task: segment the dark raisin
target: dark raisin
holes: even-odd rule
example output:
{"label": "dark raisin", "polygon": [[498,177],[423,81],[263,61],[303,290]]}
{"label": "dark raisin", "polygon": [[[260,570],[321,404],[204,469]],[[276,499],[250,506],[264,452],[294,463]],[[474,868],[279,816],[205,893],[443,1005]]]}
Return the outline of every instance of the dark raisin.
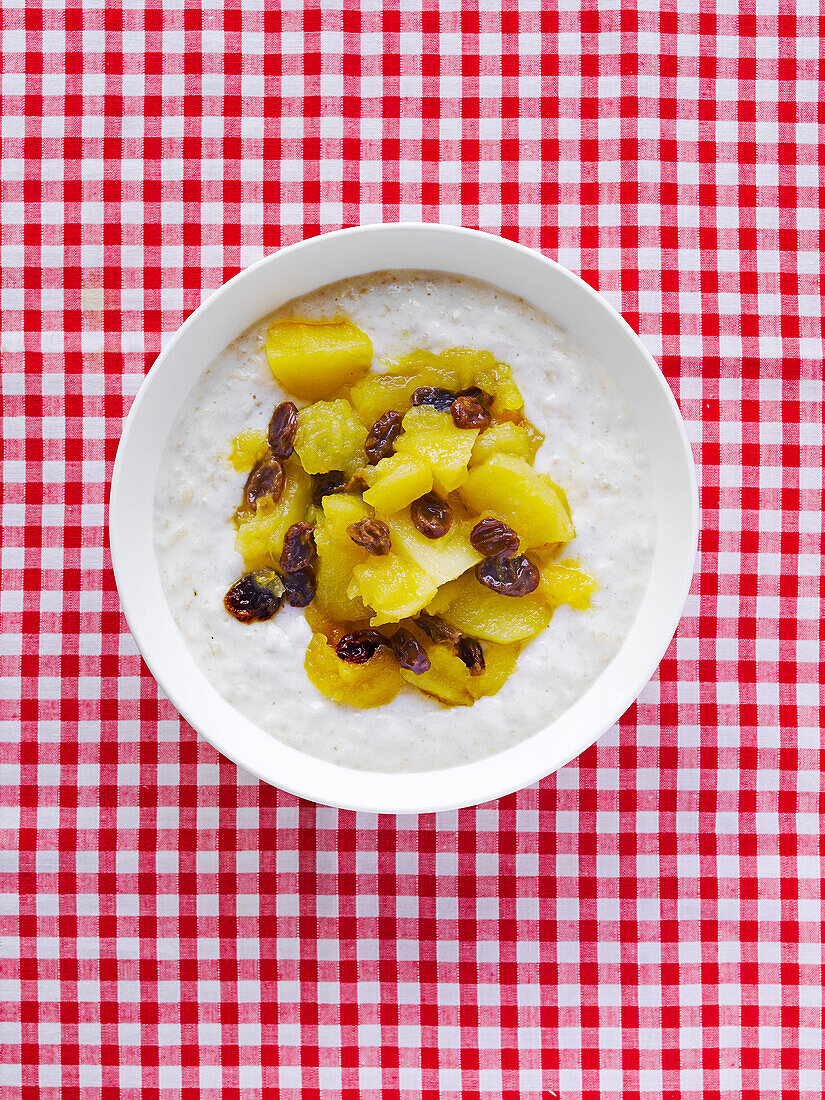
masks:
{"label": "dark raisin", "polygon": [[306,569],[314,563],[317,557],[313,526],[309,522],[301,521],[290,526],[285,533],[282,552],[280,558],[280,565],[283,570],[290,572]]}
{"label": "dark raisin", "polygon": [[271,452],[278,458],[285,459],[292,455],[294,447],[294,441],[298,425],[297,412],[296,406],[289,400],[278,405],[275,409],[268,427],[268,441]]}
{"label": "dark raisin", "polygon": [[479,400],[472,396],[460,396],[453,401],[451,407],[451,413],[453,421],[456,427],[464,429],[478,429],[483,432],[489,425],[491,420],[489,411],[483,406]]}
{"label": "dark raisin", "polygon": [[519,548],[519,537],[511,528],[501,521],[488,516],[477,523],[470,534],[470,541],[473,548],[486,557],[510,556],[517,553]]}
{"label": "dark raisin", "polygon": [[363,494],[369,487],[367,481],[359,474],[355,474],[347,483],[344,491],[359,494]]}
{"label": "dark raisin", "polygon": [[352,541],[366,549],[371,554],[377,556],[385,556],[390,552],[391,546],[390,530],[387,524],[383,521],[371,518],[366,518],[348,525],[347,531]]}
{"label": "dark raisin", "polygon": [[284,571],[281,576],[284,588],[286,601],[293,607],[307,607],[315,597],[317,584],[315,573],[311,567],[290,571]]}
{"label": "dark raisin", "polygon": [[457,646],[462,637],[462,633],[441,618],[421,612],[416,619],[417,624],[428,637],[434,642],[451,646]]}
{"label": "dark raisin", "polygon": [[471,397],[478,401],[486,411],[490,411],[494,402],[494,397],[477,386],[473,386],[457,392],[456,397]]}
{"label": "dark raisin", "polygon": [[538,568],[524,556],[520,555],[514,558],[496,557],[488,557],[476,566],[476,576],[480,583],[501,595],[519,597],[527,595],[535,590],[539,584],[540,576]]}
{"label": "dark raisin", "polygon": [[455,394],[448,390],[437,387],[419,387],[411,394],[411,402],[413,406],[430,405],[441,411],[447,411],[455,399]]}
{"label": "dark raisin", "polygon": [[370,629],[362,629],[348,633],[341,637],[336,646],[336,652],[339,658],[353,664],[363,664],[372,657],[379,647],[387,643],[387,639],[380,632]]}
{"label": "dark raisin", "polygon": [[227,612],[243,623],[261,622],[270,619],[280,608],[284,591],[284,587],[275,571],[262,570],[255,573],[246,573],[232,585],[224,597],[224,605]]}
{"label": "dark raisin", "polygon": [[396,659],[401,667],[410,671],[417,675],[427,672],[430,668],[430,661],[424,649],[414,636],[404,628],[399,628],[390,636],[389,644]]}
{"label": "dark raisin", "polygon": [[329,471],[329,472],[312,475],[311,482],[312,503],[319,507],[324,496],[345,492],[347,477],[342,471]]}
{"label": "dark raisin", "polygon": [[435,539],[443,537],[449,530],[452,524],[453,516],[451,507],[434,492],[429,492],[412,503],[410,507],[410,513],[412,521],[417,529],[429,539]]}
{"label": "dark raisin", "polygon": [[244,489],[243,498],[243,507],[248,510],[255,511],[258,502],[266,498],[277,504],[283,492],[284,484],[284,473],[282,465],[277,459],[268,455],[255,466],[248,476]]}
{"label": "dark raisin", "polygon": [[466,666],[472,676],[481,675],[485,670],[486,665],[482,648],[479,642],[474,638],[464,635],[458,642],[455,653]]}
{"label": "dark raisin", "polygon": [[377,464],[381,459],[394,454],[394,442],[402,432],[402,417],[396,410],[389,410],[380,417],[373,425],[368,434],[364,447],[368,462],[372,465]]}

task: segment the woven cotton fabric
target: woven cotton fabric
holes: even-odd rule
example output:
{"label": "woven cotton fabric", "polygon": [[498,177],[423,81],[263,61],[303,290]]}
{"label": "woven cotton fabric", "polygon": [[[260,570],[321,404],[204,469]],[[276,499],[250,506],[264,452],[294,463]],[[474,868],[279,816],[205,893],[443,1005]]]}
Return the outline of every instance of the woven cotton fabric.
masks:
{"label": "woven cotton fabric", "polygon": [[[0,158],[3,518],[0,677],[0,1089],[3,1100],[94,1098],[526,1098],[819,1098],[823,1095],[822,626],[821,21],[813,0],[543,4],[532,2],[278,4],[7,1],[2,11]],[[640,699],[596,746],[538,786],[476,809],[399,819],[318,808],[261,783],[222,758],[179,718],[142,663],[119,609],[105,536],[107,486],[124,417],[153,358],[189,312],[238,269],[285,244],[341,226],[404,219],[478,226],[540,250],[578,272],[622,311],[660,363],[685,416],[702,486],[701,560],[679,633]]]}

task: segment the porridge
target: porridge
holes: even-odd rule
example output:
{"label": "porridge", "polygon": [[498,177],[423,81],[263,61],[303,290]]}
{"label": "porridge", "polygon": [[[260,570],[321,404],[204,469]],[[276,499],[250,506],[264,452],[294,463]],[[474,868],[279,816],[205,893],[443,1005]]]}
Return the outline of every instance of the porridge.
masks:
{"label": "porridge", "polygon": [[[206,677],[239,712],[293,748],[344,766],[381,771],[420,771],[467,763],[509,748],[553,721],[585,692],[620,648],[641,603],[652,561],[655,520],[649,473],[634,423],[607,373],[553,321],[529,304],[485,283],[450,275],[403,271],[349,279],[288,303],[221,352],[187,397],[165,448],[155,494],[155,546],[164,589],[177,625]],[[383,645],[364,667],[386,667],[397,682],[387,703],[360,710],[324,696],[325,668],[353,644],[335,634],[336,650],[325,644],[322,612],[330,606],[330,585],[320,567],[317,598],[306,608],[285,605],[266,621],[244,623],[227,612],[224,602],[246,568],[258,571],[255,508],[237,517],[248,474],[237,453],[265,437],[275,407],[298,394],[300,399],[295,452],[312,478],[313,505],[288,480],[274,491],[281,511],[294,502],[298,529],[316,526],[322,568],[336,517],[345,532],[339,564],[353,561],[341,598],[375,613],[360,632]],[[359,461],[344,449],[336,457],[337,483],[321,484],[331,466],[317,456],[346,403],[313,389],[312,370],[295,373],[289,394],[275,382],[267,355],[267,335],[332,319],[351,344],[365,334],[374,369],[348,392],[364,427],[349,410]],[[528,421],[508,411],[508,376],[476,370],[479,385],[456,391],[428,385],[404,394],[403,435],[400,415],[389,442],[370,430],[376,374],[385,375],[391,388],[418,373],[465,361],[472,366],[509,364]],[[542,476],[560,518],[541,528],[546,502],[527,492],[518,511],[521,470],[531,485]],[[452,626],[452,651],[434,644],[431,620]],[[465,454],[421,461],[434,440]],[[380,584],[391,563],[404,574],[392,593]],[[547,596],[573,577],[580,597]],[[467,683],[445,691],[452,662]],[[404,649],[392,632],[400,619],[409,626]],[[440,513],[448,499],[456,515],[448,532]],[[286,594],[279,576],[273,572],[275,608]],[[275,461],[255,476],[268,491]],[[480,698],[475,689],[491,679],[497,666],[505,670]],[[499,476],[511,479],[512,499],[502,499]],[[569,531],[559,501],[569,504]],[[414,663],[426,650],[427,671]],[[281,578],[310,576],[300,568]]]}

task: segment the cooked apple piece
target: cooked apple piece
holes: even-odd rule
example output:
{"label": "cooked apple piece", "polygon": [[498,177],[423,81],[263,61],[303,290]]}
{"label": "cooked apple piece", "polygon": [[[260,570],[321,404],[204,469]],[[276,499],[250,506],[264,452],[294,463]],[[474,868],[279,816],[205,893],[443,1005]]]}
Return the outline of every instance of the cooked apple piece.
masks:
{"label": "cooked apple piece", "polygon": [[239,516],[241,520],[235,542],[235,550],[243,556],[246,572],[253,572],[278,565],[283,545],[284,534],[291,525],[303,519],[311,500],[309,479],[298,465],[290,462],[286,466],[286,478],[283,492],[276,505],[262,500],[257,511],[246,518]]}
{"label": "cooked apple piece", "polygon": [[387,517],[385,521],[390,529],[393,548],[428,574],[437,585],[442,585],[460,575],[482,560],[482,556],[470,545],[469,535],[474,523],[465,521],[454,521],[448,532],[439,539],[431,539],[422,534],[414,525],[407,510]]}
{"label": "cooked apple piece", "polygon": [[516,423],[507,420],[492,424],[485,432],[481,433],[475,442],[469,466],[478,466],[494,454],[503,453],[517,455],[532,465],[537,448],[533,447],[533,441],[523,425],[528,422]]}
{"label": "cooked apple piece", "polygon": [[461,488],[461,495],[466,504],[478,514],[492,514],[501,518],[518,533],[526,547],[540,546],[549,543],[566,543],[575,537],[575,530],[558,493],[551,482],[535,472],[523,459],[513,455],[496,454],[480,465],[471,469],[467,481]]}
{"label": "cooked apple piece", "polygon": [[572,519],[572,513],[568,498],[565,491],[562,486],[555,482],[546,475],[540,475],[553,489],[558,496],[566,513],[568,518]]}
{"label": "cooked apple piece", "polygon": [[337,469],[352,475],[364,462],[364,444],[367,432],[347,400],[338,399],[331,401],[318,401],[298,411],[298,425],[294,444],[295,450],[306,473],[315,474]]}
{"label": "cooked apple piece", "polygon": [[266,428],[260,429],[245,429],[238,433],[233,440],[229,460],[236,471],[243,472],[251,470],[265,454],[267,449],[267,435]]}
{"label": "cooked apple piece", "polygon": [[343,386],[354,383],[368,371],[373,357],[372,345],[368,335],[349,320],[319,321],[289,319],[274,322],[267,333],[266,350],[272,372],[276,380],[287,392],[305,400],[312,401],[325,397]]}
{"label": "cooked apple piece", "polygon": [[469,688],[470,675],[462,661],[446,648],[427,641],[423,643],[430,661],[430,668],[427,672],[417,675],[402,668],[401,675],[405,681],[425,694],[448,706],[471,706],[475,700]]}
{"label": "cooked apple piece", "polygon": [[455,391],[467,388],[473,384],[477,371],[496,362],[489,352],[480,352],[464,348],[453,348],[438,354],[423,350],[415,350],[389,366],[390,373],[416,376],[416,388],[433,386]]}
{"label": "cooked apple piece", "polygon": [[490,356],[491,362],[478,371],[475,376],[475,384],[486,392],[491,394],[494,398],[492,410],[496,416],[519,413],[523,410],[524,404],[523,398],[513,378],[511,368],[506,364],[497,361]]}
{"label": "cooked apple piece", "polygon": [[585,610],[590,607],[592,595],[599,587],[595,579],[583,570],[577,560],[572,558],[545,566],[540,570],[541,578],[536,594],[553,607],[566,604],[577,610]]}
{"label": "cooked apple piece", "polygon": [[477,676],[469,676],[467,686],[474,698],[496,694],[515,670],[522,647],[521,643],[503,644],[487,643],[483,648],[485,663],[485,671]]}
{"label": "cooked apple piece", "polygon": [[530,465],[533,465],[536,456],[545,441],[545,434],[534,424],[528,418],[524,418],[518,421],[518,426],[523,430],[527,437],[529,442],[529,455],[527,459]]}
{"label": "cooked apple piece", "polygon": [[364,494],[363,500],[383,515],[390,515],[406,507],[411,503],[431,490],[433,486],[433,477],[428,463],[416,456],[405,454],[395,454],[381,460],[374,466],[367,466],[359,472],[370,487]]}
{"label": "cooked apple piece", "polygon": [[327,496],[322,499],[322,513],[331,537],[345,545],[349,544],[351,540],[347,530],[348,526],[372,515],[372,511],[362,498],[353,493],[342,493]]}
{"label": "cooked apple piece", "polygon": [[362,423],[368,430],[387,411],[394,410],[402,414],[410,408],[412,391],[422,384],[418,378],[388,374],[379,375],[369,374],[354,385],[349,393],[349,399]]}
{"label": "cooked apple piece", "polygon": [[437,585],[422,569],[393,552],[380,557],[371,556],[370,560],[354,567],[348,593],[351,598],[358,597],[376,612],[370,623],[377,626],[413,616],[431,601],[437,590]]}
{"label": "cooked apple piece", "polygon": [[449,414],[426,405],[410,409],[403,418],[404,432],[395,445],[397,453],[415,456],[423,460],[429,465],[435,487],[444,495],[462,486],[467,478],[467,468],[478,433],[478,429],[462,429],[456,427]]}
{"label": "cooked apple piece", "polygon": [[397,662],[387,650],[381,648],[367,661],[362,664],[354,664],[341,660],[323,633],[313,633],[307,648],[305,659],[305,670],[310,681],[322,694],[338,703],[364,709],[385,705],[394,699],[404,685]]}
{"label": "cooked apple piece", "polygon": [[552,610],[544,601],[533,596],[513,597],[499,595],[479,583],[471,571],[450,584],[448,593],[439,592],[438,596],[426,609],[429,614],[437,614],[464,633],[481,640],[502,643],[518,642],[534,637],[547,627],[552,617]]}
{"label": "cooked apple piece", "polygon": [[368,560],[369,553],[350,539],[346,529],[348,525],[370,515],[370,510],[359,497],[352,494],[337,494],[324,497],[322,503],[322,517],[315,528],[315,540],[318,557],[316,568],[317,586],[314,604],[323,613],[338,622],[348,622],[368,619],[369,613],[360,598],[348,596],[354,568]]}

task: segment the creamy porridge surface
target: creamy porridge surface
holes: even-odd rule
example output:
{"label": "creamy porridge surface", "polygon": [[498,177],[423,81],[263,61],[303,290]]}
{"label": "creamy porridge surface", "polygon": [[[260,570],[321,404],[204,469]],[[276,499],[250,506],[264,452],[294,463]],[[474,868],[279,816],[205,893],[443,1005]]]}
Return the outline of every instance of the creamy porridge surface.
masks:
{"label": "creamy porridge surface", "polygon": [[[649,472],[634,423],[606,371],[549,318],[528,303],[482,282],[446,275],[403,270],[343,281],[291,302],[257,324],[217,356],[184,403],[163,453],[155,497],[155,543],[162,582],[174,617],[192,653],[211,683],[236,709],[284,743],[331,762],[372,771],[421,771],[470,762],[510,747],[553,721],[581,696],[617,652],[635,617],[649,576],[656,528]],[[469,708],[445,708],[408,687],[387,707],[363,711],[342,707],[321,696],[306,678],[303,662],[310,631],[301,610],[285,607],[269,622],[244,626],[223,610],[223,595],[244,568],[234,549],[236,531],[231,519],[245,479],[226,460],[233,436],[244,427],[266,427],[275,404],[287,397],[272,378],[263,346],[267,327],[275,317],[332,317],[344,314],[371,336],[376,357],[395,357],[418,347],[438,352],[459,346],[488,350],[510,365],[525,400],[525,413],[547,436],[534,464],[566,488],[578,534],[562,556],[576,556],[601,585],[588,612],[559,607],[547,629],[524,647],[517,670],[496,695],[482,698]]]}

